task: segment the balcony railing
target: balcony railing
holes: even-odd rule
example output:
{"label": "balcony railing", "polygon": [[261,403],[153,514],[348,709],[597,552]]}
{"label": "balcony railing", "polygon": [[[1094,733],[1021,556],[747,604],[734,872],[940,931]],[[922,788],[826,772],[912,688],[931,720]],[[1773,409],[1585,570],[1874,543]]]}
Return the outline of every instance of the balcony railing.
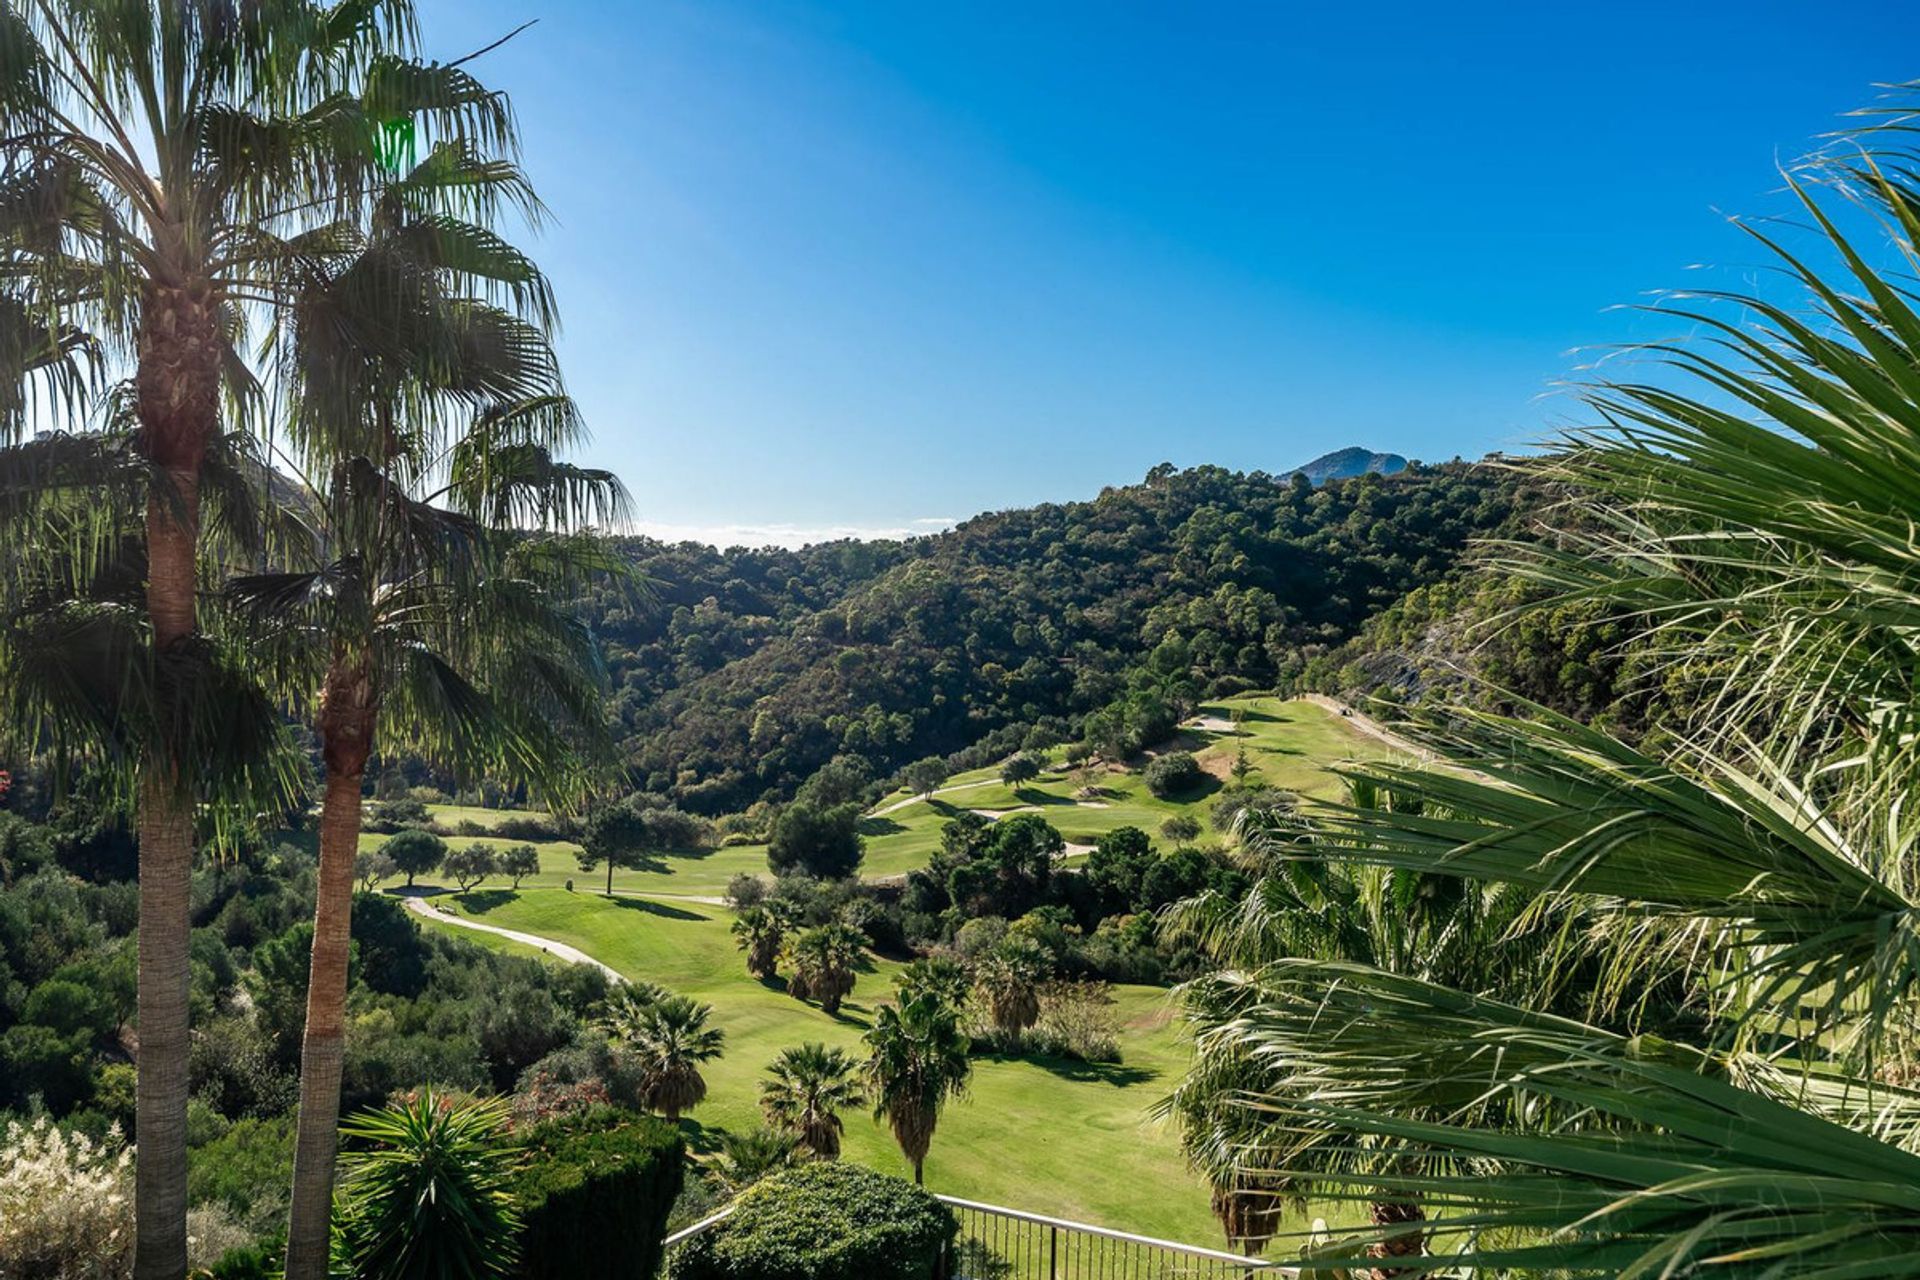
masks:
{"label": "balcony railing", "polygon": [[[1253,1258],[944,1195],[936,1196],[954,1211],[961,1227],[942,1269],[943,1280],[1225,1280],[1242,1277],[1270,1280],[1295,1276],[1295,1270]],[[682,1242],[720,1226],[733,1211],[729,1208],[667,1237],[668,1255]]]}

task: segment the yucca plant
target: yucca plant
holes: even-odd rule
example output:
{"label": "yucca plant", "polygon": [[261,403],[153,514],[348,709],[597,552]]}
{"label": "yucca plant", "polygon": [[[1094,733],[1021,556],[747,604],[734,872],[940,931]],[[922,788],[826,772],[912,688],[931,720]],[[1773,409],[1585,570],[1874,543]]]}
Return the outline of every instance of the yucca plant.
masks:
{"label": "yucca plant", "polygon": [[[1792,287],[1778,296],[1697,295],[1668,305],[1707,340],[1654,349],[1668,367],[1661,383],[1605,383],[1589,397],[1601,423],[1539,464],[1576,499],[1543,543],[1498,548],[1496,566],[1637,621],[1694,699],[1651,751],[1531,707],[1509,717],[1461,707],[1411,720],[1406,730],[1444,761],[1439,767],[1367,766],[1355,775],[1414,804],[1325,810],[1292,858],[1306,865],[1345,864],[1509,886],[1582,921],[1583,943],[1555,966],[1582,998],[1578,1015],[1542,1005],[1539,991],[1489,996],[1467,974],[1434,980],[1336,960],[1272,957],[1219,980],[1237,985],[1232,1012],[1209,1029],[1195,1071],[1221,1056],[1268,1072],[1234,1107],[1240,1164],[1251,1171],[1310,1131],[1323,1149],[1309,1171],[1321,1193],[1370,1198],[1389,1188],[1422,1198],[1436,1256],[1413,1265],[1489,1274],[1776,1277],[1920,1276],[1920,1131],[1909,1079],[1920,947],[1910,793],[1920,764],[1914,635],[1920,632],[1920,319],[1906,282],[1920,262],[1920,169],[1907,117],[1895,116],[1789,177],[1812,229],[1805,247],[1750,228]],[[1421,1170],[1371,1168],[1364,1157],[1384,1144],[1429,1153]],[[1665,1019],[1665,1036],[1647,1029],[1664,1005],[1700,1015]]]}
{"label": "yucca plant", "polygon": [[341,1130],[348,1141],[335,1243],[337,1265],[359,1280],[475,1280],[512,1274],[518,1225],[510,1190],[518,1159],[508,1136],[509,1113],[505,1101],[454,1102],[428,1090],[412,1099],[353,1117]]}

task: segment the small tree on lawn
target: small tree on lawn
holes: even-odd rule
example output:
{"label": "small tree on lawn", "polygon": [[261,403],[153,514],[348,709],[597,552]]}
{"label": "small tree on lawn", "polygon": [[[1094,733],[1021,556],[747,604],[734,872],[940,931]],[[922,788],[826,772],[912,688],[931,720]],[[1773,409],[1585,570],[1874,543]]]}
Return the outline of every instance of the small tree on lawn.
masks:
{"label": "small tree on lawn", "polygon": [[777,975],[778,962],[785,936],[786,920],[780,912],[770,906],[758,905],[742,910],[730,928],[739,949],[746,952],[746,965],[749,973],[758,978],[771,978]]}
{"label": "small tree on lawn", "polygon": [[787,989],[797,998],[817,1000],[824,1012],[836,1016],[844,998],[854,988],[863,942],[861,935],[845,925],[835,923],[804,930],[793,942],[790,954],[795,971]]}
{"label": "small tree on lawn", "polygon": [[944,760],[938,757],[929,757],[910,764],[904,771],[903,777],[909,790],[915,794],[928,799],[945,783],[950,775]]}
{"label": "small tree on lawn", "polygon": [[582,838],[582,850],[577,856],[582,871],[591,871],[604,864],[607,876],[606,896],[613,895],[613,875],[616,868],[633,869],[645,865],[650,829],[641,811],[628,802],[597,807],[589,813]]}
{"label": "small tree on lawn", "polygon": [[448,847],[440,837],[424,829],[412,828],[397,833],[383,845],[380,849],[407,878],[407,888],[413,888],[416,875],[430,873],[441,866],[447,855]]}
{"label": "small tree on lawn", "polygon": [[1017,1045],[1022,1034],[1039,1019],[1041,986],[1052,976],[1052,963],[1044,949],[1029,937],[1009,937],[979,961],[974,976],[975,986],[985,1003],[992,1022],[1008,1046]]}
{"label": "small tree on lawn", "polygon": [[521,843],[507,847],[501,854],[499,860],[499,871],[510,878],[514,890],[518,891],[524,879],[539,873],[540,867],[538,851],[532,844]]}
{"label": "small tree on lawn", "polygon": [[362,892],[372,892],[380,881],[399,873],[399,868],[390,856],[382,850],[359,853],[354,860],[354,876]]}
{"label": "small tree on lawn", "polygon": [[1016,788],[1036,778],[1041,771],[1039,762],[1030,753],[1022,752],[1011,757],[1003,764],[1000,774],[1001,781],[1010,788]]}
{"label": "small tree on lawn", "polygon": [[708,1087],[698,1067],[721,1056],[725,1033],[707,1025],[713,1007],[684,996],[668,996],[644,1007],[632,1020],[629,1042],[638,1055],[642,1065],[641,1097],[647,1107],[674,1121],[705,1098]]}
{"label": "small tree on lawn", "polygon": [[876,1118],[886,1119],[903,1153],[913,1165],[916,1185],[923,1180],[923,1167],[940,1111],[948,1099],[964,1096],[971,1069],[968,1037],[960,1030],[958,1010],[933,996],[924,994],[899,1006],[882,1005],[864,1038],[870,1053],[866,1072]]}
{"label": "small tree on lawn", "polygon": [[1163,835],[1177,844],[1184,845],[1198,838],[1202,831],[1201,824],[1190,814],[1181,813],[1170,816],[1162,823],[1160,829]]}
{"label": "small tree on lawn", "polygon": [[485,843],[476,843],[465,848],[452,849],[444,859],[443,870],[454,879],[461,893],[469,892],[498,870],[498,860],[493,846]]}
{"label": "small tree on lawn", "polygon": [[838,1159],[844,1127],[838,1112],[864,1103],[864,1093],[856,1076],[859,1063],[844,1050],[815,1042],[785,1049],[768,1068],[769,1079],[761,1084],[761,1109],[769,1124],[796,1139],[818,1159]]}

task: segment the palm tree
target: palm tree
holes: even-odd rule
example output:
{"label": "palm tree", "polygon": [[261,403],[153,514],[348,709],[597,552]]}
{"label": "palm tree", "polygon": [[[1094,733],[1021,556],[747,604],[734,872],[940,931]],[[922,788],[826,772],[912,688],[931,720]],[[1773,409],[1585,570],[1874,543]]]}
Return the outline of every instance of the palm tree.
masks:
{"label": "palm tree", "polygon": [[930,994],[941,1000],[958,1008],[964,1003],[972,985],[967,969],[958,961],[943,954],[917,958],[905,966],[896,981],[896,1000],[903,1004],[921,995]]}
{"label": "palm tree", "polygon": [[[305,503],[320,525],[297,570],[241,577],[229,587],[285,648],[285,684],[308,693],[324,766],[319,876],[287,1263],[292,1280],[316,1280],[325,1270],[343,1048],[351,889],[366,764],[376,750],[403,750],[459,776],[524,780],[557,809],[576,799],[590,762],[612,758],[601,712],[600,660],[560,594],[605,560],[589,544],[553,535],[621,509],[625,496],[613,477],[555,462],[551,451],[579,434],[550,351],[537,329],[460,290],[513,285],[542,293],[537,272],[502,242],[440,209],[473,201],[472,188],[519,183],[513,167],[437,151],[379,192],[359,252],[305,268],[306,284],[279,337],[290,422],[312,484]],[[405,330],[363,314],[360,299],[406,288],[415,301]],[[443,265],[447,240],[489,245],[489,256]]]}
{"label": "palm tree", "polygon": [[778,962],[785,936],[786,921],[772,907],[760,904],[741,911],[730,928],[739,949],[746,952],[748,973],[760,978],[771,978],[777,976]]}
{"label": "palm tree", "polygon": [[974,967],[973,980],[975,989],[985,1001],[990,1019],[1008,1047],[1017,1047],[1023,1033],[1037,1022],[1040,1011],[1040,989],[1052,973],[1051,961],[1044,949],[1030,938],[1008,938],[980,959]]}
{"label": "palm tree", "polygon": [[815,999],[828,1015],[837,1015],[843,999],[854,988],[857,968],[864,950],[862,936],[848,926],[836,923],[810,928],[800,933],[790,944],[790,958],[795,969],[787,990],[798,999]]}
{"label": "palm tree", "polygon": [[672,1121],[704,1099],[707,1087],[698,1065],[721,1056],[725,1033],[706,1024],[713,1008],[683,996],[671,996],[646,1006],[633,1021],[626,1038],[639,1057],[642,1070],[641,1095],[645,1105]]}
{"label": "palm tree", "polygon": [[707,1162],[707,1168],[717,1177],[729,1196],[736,1196],[763,1179],[793,1165],[798,1157],[799,1143],[792,1135],[763,1127],[740,1133],[723,1133],[717,1157]]}
{"label": "palm tree", "polygon": [[[1211,890],[1168,911],[1168,936],[1197,943],[1221,969],[1182,988],[1189,1027],[1204,1052],[1160,1110],[1178,1120],[1187,1161],[1210,1183],[1213,1207],[1232,1246],[1259,1251],[1273,1235],[1287,1206],[1303,1207],[1313,1174],[1329,1176],[1351,1166],[1419,1171],[1426,1152],[1384,1143],[1355,1151],[1304,1125],[1281,1134],[1241,1103],[1246,1096],[1287,1088],[1286,1068],[1221,1042],[1222,1029],[1236,1025],[1249,1001],[1245,974],[1290,957],[1375,966],[1394,972],[1543,991],[1544,939],[1556,936],[1537,921],[1521,927],[1534,895],[1406,869],[1382,871],[1314,860],[1310,830],[1295,810],[1244,809],[1235,821],[1236,857],[1252,883],[1237,897]],[[1424,1215],[1417,1195],[1404,1190],[1369,1205],[1380,1237],[1369,1245],[1376,1256],[1388,1258],[1420,1253]],[[1349,788],[1357,812],[1396,802],[1369,782]],[[1381,1279],[1400,1273],[1389,1266],[1375,1269]]]}
{"label": "palm tree", "polygon": [[[1526,991],[1506,999],[1352,963],[1279,958],[1243,975],[1240,1011],[1202,1048],[1285,1064],[1285,1079],[1243,1097],[1271,1135],[1313,1129],[1330,1149],[1409,1143],[1437,1155],[1419,1182],[1457,1266],[1561,1274],[1920,1275],[1920,1239],[1907,1198],[1920,1173],[1920,1093],[1907,1086],[1920,962],[1915,845],[1905,811],[1920,765],[1913,635],[1920,634],[1920,574],[1911,536],[1920,507],[1920,315],[1904,282],[1920,262],[1920,185],[1907,117],[1896,117],[1860,151],[1820,161],[1791,179],[1814,231],[1807,253],[1752,231],[1802,296],[1706,300],[1676,310],[1717,342],[1658,349],[1697,388],[1603,383],[1590,396],[1604,429],[1570,439],[1546,465],[1581,501],[1546,546],[1497,548],[1495,566],[1651,624],[1654,654],[1693,689],[1651,750],[1530,706],[1511,716],[1462,707],[1408,725],[1448,767],[1369,766],[1362,775],[1417,805],[1333,811],[1316,821],[1316,854],[1330,860],[1502,885],[1579,907],[1600,949],[1578,957],[1590,1015],[1555,1014]],[[1636,1034],[1640,1003],[1678,982],[1709,1021],[1692,1035]],[[1355,1163],[1326,1181],[1335,1191],[1377,1192],[1405,1175]],[[1886,227],[1891,244],[1863,244],[1853,226]]]}
{"label": "palm tree", "polygon": [[820,1159],[837,1159],[844,1127],[838,1112],[865,1102],[864,1092],[854,1077],[858,1064],[845,1050],[812,1042],[784,1050],[767,1068],[771,1078],[761,1083],[761,1109],[769,1124],[795,1138]]}
{"label": "palm tree", "polygon": [[[0,128],[5,131],[0,228],[10,255],[0,319],[7,385],[96,336],[101,350],[132,355],[133,452],[150,472],[143,531],[146,566],[142,605],[154,661],[163,666],[199,663],[198,556],[207,459],[219,442],[222,401],[245,411],[256,389],[239,351],[247,314],[284,308],[291,264],[328,251],[331,223],[352,213],[379,164],[379,138],[396,126],[472,147],[496,147],[512,138],[506,105],[456,65],[408,62],[414,20],[406,0],[336,7],[297,2],[244,8],[203,0],[99,6],[64,0],[33,0],[0,12]],[[135,1276],[174,1278],[185,1272],[188,876],[194,844],[194,806],[208,784],[192,754],[163,749],[138,761],[141,900]],[[155,696],[187,703],[204,694],[198,681],[156,681]],[[11,391],[0,397],[7,432],[19,432],[30,400]],[[162,707],[162,720],[206,714],[203,706]]]}
{"label": "palm tree", "polygon": [[964,1097],[971,1070],[968,1039],[961,1029],[957,1009],[930,996],[919,996],[900,1005],[881,1005],[870,1030],[863,1037],[870,1050],[866,1071],[875,1117],[886,1119],[904,1155],[913,1163],[915,1184],[923,1182],[923,1166],[942,1107],[950,1099]]}

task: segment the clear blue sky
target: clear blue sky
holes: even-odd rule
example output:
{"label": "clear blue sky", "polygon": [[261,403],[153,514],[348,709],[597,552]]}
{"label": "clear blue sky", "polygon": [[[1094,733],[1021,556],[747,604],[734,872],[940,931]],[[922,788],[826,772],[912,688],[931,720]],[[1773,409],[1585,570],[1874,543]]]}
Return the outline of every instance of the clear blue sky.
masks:
{"label": "clear blue sky", "polygon": [[1694,263],[1738,272],[1754,255],[1721,217],[1779,210],[1776,160],[1791,158],[1886,81],[1920,77],[1920,9],[1893,1],[1423,4],[787,3],[776,0],[423,0],[430,51],[456,57],[533,17],[539,24],[481,63],[482,75],[514,94],[533,174],[556,219],[537,247],[561,295],[568,375],[596,434],[590,458],[623,474],[647,527],[720,540],[921,528],[988,509],[1088,496],[1164,460],[1278,470],[1347,443],[1434,459],[1523,445],[1575,411],[1552,387],[1576,367],[1575,348],[1665,332],[1609,306],[1687,282]]}

